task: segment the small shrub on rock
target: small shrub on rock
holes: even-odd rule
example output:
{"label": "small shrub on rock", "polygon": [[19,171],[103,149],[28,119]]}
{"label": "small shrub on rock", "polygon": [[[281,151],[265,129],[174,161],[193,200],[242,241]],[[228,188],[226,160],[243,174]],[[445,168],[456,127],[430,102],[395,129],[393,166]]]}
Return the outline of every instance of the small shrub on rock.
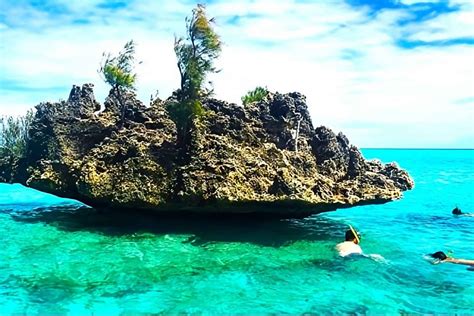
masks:
{"label": "small shrub on rock", "polygon": [[254,102],[258,102],[263,100],[269,93],[269,92],[266,87],[256,87],[255,89],[248,92],[241,99],[244,106]]}
{"label": "small shrub on rock", "polygon": [[20,158],[25,156],[29,134],[28,135],[29,128],[34,117],[34,112],[30,110],[23,116],[16,117],[10,116],[4,117],[0,117],[0,157],[4,157],[8,156],[14,158]]}

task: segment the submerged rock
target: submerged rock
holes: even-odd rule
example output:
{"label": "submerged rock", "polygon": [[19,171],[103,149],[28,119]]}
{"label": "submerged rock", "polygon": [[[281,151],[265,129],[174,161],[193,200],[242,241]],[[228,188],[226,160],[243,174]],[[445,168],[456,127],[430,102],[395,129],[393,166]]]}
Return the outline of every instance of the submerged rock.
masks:
{"label": "submerged rock", "polygon": [[362,204],[381,203],[400,198],[403,191],[413,188],[413,181],[407,173],[394,164],[384,165],[376,161],[366,161],[358,149],[350,145],[346,135],[334,133],[326,127],[313,128],[304,96],[298,93],[280,94],[269,94],[266,99],[243,107],[214,99],[208,99],[203,102],[206,113],[203,119],[196,122],[191,141],[184,154],[178,147],[176,126],[169,116],[162,101],[157,101],[149,107],[144,106],[133,94],[125,95],[126,110],[124,127],[119,128],[120,113],[117,99],[110,95],[105,102],[105,110],[99,113],[100,105],[95,100],[91,85],[86,84],[81,88],[74,86],[67,102],[39,104],[31,128],[26,158],[14,166],[0,159],[0,180],[21,182],[33,188],[65,197],[76,199],[94,207],[149,209],[166,212],[254,213],[284,216],[300,216]]}

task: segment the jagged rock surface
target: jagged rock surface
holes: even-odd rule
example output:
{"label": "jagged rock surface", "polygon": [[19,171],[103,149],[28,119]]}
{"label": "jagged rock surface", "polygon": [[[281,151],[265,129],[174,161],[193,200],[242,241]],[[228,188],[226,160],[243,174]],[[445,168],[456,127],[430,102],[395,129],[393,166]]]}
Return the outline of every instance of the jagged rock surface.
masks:
{"label": "jagged rock surface", "polygon": [[[413,188],[413,182],[408,174],[392,163],[384,165],[377,161],[366,161],[356,147],[350,145],[348,140],[341,132],[337,135],[325,127],[313,127],[304,96],[298,93],[282,94],[271,94],[264,100],[244,107],[212,99],[205,100],[206,116],[196,123],[186,160],[180,159],[182,154],[177,145],[176,126],[159,100],[147,108],[131,94],[126,95],[127,110],[124,127],[118,128],[120,116],[118,102],[112,95],[107,98],[104,111],[95,114],[100,108],[93,95],[92,85],[86,84],[81,88],[74,86],[67,102],[38,104],[34,121],[31,126],[27,157],[13,168],[0,160],[0,177],[7,181],[18,181],[37,189],[65,197],[73,198],[96,207],[151,209],[171,212],[186,211],[226,213],[252,213],[275,214],[282,216],[299,216],[362,204],[381,203],[400,198],[403,191]],[[299,125],[297,144],[294,139]]]}

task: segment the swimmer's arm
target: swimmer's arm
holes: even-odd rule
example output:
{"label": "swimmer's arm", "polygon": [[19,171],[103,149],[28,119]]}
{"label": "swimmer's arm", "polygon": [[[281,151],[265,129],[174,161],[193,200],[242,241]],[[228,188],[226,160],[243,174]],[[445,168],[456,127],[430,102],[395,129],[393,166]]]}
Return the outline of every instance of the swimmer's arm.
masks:
{"label": "swimmer's arm", "polygon": [[474,260],[460,259],[450,258],[446,258],[448,259],[443,260],[443,262],[448,262],[456,264],[469,265],[474,266]]}

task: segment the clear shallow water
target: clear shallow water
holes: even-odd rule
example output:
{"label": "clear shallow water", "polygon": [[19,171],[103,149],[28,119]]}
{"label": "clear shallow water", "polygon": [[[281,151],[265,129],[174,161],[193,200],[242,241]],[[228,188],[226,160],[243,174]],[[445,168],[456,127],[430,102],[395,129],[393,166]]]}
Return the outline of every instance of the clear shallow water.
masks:
{"label": "clear shallow water", "polygon": [[[428,150],[363,150],[366,158],[380,158],[383,162],[396,161],[413,175],[417,187],[406,194],[403,200],[386,204],[351,208],[298,220],[200,220],[195,218],[185,221],[155,218],[148,214],[122,214],[114,217],[85,208],[69,200],[60,199],[15,185],[0,184],[0,313],[94,315],[154,313],[176,314],[181,313],[362,313],[474,313],[474,273],[461,266],[448,264],[432,265],[423,260],[424,254],[440,250],[452,250],[457,257],[474,259],[474,217],[453,217],[450,212],[456,204],[466,212],[474,212],[474,151]],[[382,254],[387,260],[386,264],[366,259],[341,259],[334,251],[334,245],[341,241],[348,223],[362,231],[362,247],[366,253]]]}

